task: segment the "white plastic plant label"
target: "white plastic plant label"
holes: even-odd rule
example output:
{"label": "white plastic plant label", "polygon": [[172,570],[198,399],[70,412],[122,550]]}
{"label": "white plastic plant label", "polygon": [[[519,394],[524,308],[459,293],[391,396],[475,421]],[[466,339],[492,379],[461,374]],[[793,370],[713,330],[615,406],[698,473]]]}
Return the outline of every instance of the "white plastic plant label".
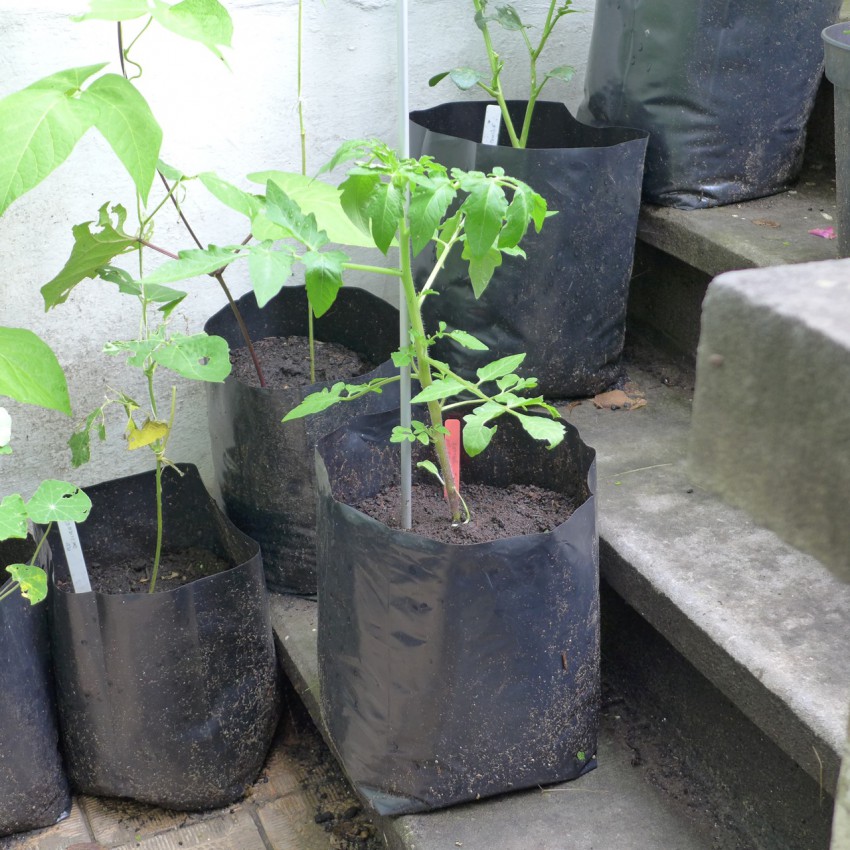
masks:
{"label": "white plastic plant label", "polygon": [[58,521],[57,523],[66,557],[73,586],[76,593],[91,592],[91,586],[79,537],[76,524],[72,521]]}
{"label": "white plastic plant label", "polygon": [[482,144],[489,145],[497,145],[498,141],[501,123],[501,112],[499,106],[495,104],[491,104],[486,107],[484,125],[482,136]]}

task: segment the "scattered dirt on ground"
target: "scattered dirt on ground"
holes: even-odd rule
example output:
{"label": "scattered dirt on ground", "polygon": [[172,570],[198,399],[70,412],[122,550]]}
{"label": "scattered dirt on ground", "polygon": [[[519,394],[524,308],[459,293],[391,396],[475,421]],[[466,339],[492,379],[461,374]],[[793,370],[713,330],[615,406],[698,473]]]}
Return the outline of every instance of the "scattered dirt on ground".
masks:
{"label": "scattered dirt on ground", "polygon": [[[575,508],[570,499],[562,494],[534,486],[514,484],[506,488],[475,484],[462,487],[462,494],[472,515],[472,522],[453,527],[442,488],[429,483],[414,483],[412,492],[413,510],[413,530],[418,534],[447,543],[471,544],[509,537],[550,531],[569,518]],[[397,485],[383,490],[375,496],[357,505],[360,510],[391,527],[399,527],[398,508],[401,494]]]}
{"label": "scattered dirt on ground", "polygon": [[[308,338],[301,336],[269,337],[255,342],[254,347],[268,387],[275,389],[285,389],[310,385],[309,356]],[[315,340],[316,362],[316,382],[331,383],[342,380],[348,380],[367,373],[378,365],[345,347],[336,343]],[[247,348],[237,348],[230,353],[234,377],[242,383],[251,386],[260,386],[257,374]]]}
{"label": "scattered dirt on ground", "polygon": [[[193,547],[185,549],[163,551],[154,592],[168,591],[198,579],[213,575],[231,568],[234,564],[201,547]],[[93,590],[107,594],[144,593],[149,592],[152,559],[140,556],[116,562],[108,561],[88,560],[86,565]],[[61,589],[66,586],[70,587],[68,581],[58,580],[57,584]]]}

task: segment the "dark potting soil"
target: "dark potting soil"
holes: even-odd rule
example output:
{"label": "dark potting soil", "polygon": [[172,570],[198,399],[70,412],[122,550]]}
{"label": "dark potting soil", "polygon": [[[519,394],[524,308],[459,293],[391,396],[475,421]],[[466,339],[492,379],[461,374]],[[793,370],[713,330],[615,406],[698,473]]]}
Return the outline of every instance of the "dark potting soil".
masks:
{"label": "dark potting soil", "polygon": [[[187,549],[163,550],[154,592],[168,591],[198,579],[213,575],[231,568],[235,565],[204,548],[192,547]],[[152,559],[139,556],[121,561],[110,561],[100,562],[94,559],[86,562],[92,589],[98,592],[111,594],[134,593],[145,593],[149,591]],[[58,587],[63,588],[69,582],[57,581]]]}
{"label": "dark potting soil", "polygon": [[[254,342],[254,346],[267,386],[275,390],[310,385],[309,354],[308,338],[301,336],[269,337]],[[315,340],[316,366],[316,382],[331,383],[342,380],[349,380],[372,371],[377,365],[355,352],[337,343]],[[247,348],[242,347],[231,351],[232,375],[242,383],[249,386],[260,386],[254,365]]]}
{"label": "dark potting soil", "polygon": [[[441,486],[428,483],[414,483],[412,490],[412,523],[414,533],[446,543],[471,544],[511,537],[550,531],[568,519],[576,507],[567,496],[532,485],[513,484],[505,488],[479,484],[462,486],[461,493],[471,513],[471,522],[453,527]],[[361,511],[393,528],[399,528],[400,487],[392,486],[355,506]]]}

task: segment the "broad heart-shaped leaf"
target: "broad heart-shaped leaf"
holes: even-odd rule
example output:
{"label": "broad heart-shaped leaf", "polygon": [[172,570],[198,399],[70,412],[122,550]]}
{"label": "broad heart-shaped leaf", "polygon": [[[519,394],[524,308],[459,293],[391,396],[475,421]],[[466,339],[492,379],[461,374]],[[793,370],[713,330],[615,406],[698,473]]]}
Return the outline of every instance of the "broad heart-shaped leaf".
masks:
{"label": "broad heart-shaped leaf", "polygon": [[137,427],[135,422],[132,417],[128,420],[127,429],[127,434],[128,450],[134,450],[148,446],[167,437],[169,432],[169,426],[167,422],[156,420],[146,419],[142,427]]}
{"label": "broad heart-shaped leaf", "polygon": [[37,185],[67,158],[79,140],[95,122],[98,116],[97,110],[90,104],[74,96],[84,81],[105,67],[105,63],[58,72],[0,100],[0,215],[18,198]]}
{"label": "broad heart-shaped leaf", "polygon": [[262,211],[262,201],[257,196],[244,191],[222,179],[212,172],[205,172],[198,175],[198,179],[211,194],[227,206],[243,214],[251,220]]}
{"label": "broad heart-shaped leaf", "polygon": [[393,242],[401,220],[403,219],[405,198],[401,190],[391,183],[378,183],[365,206],[364,212],[370,223],[374,243],[382,253],[386,255]]}
{"label": "broad heart-shaped leaf", "polygon": [[34,605],[44,600],[47,595],[47,577],[45,571],[41,568],[33,565],[19,564],[11,564],[6,569],[14,581],[19,584],[21,595]]}
{"label": "broad heart-shaped leaf", "polygon": [[190,249],[178,252],[178,260],[167,260],[150,273],[137,282],[140,286],[146,286],[150,284],[162,284],[176,282],[203,275],[207,275],[220,269],[242,256],[241,247],[222,247],[210,245],[208,249]]}
{"label": "broad heart-shaped leaf", "polygon": [[433,238],[449,207],[456,197],[456,192],[450,182],[446,181],[436,182],[432,190],[420,185],[415,186],[409,206],[409,217],[412,236],[412,246],[414,255],[418,254]]}
{"label": "broad heart-shaped leaf", "polygon": [[[327,233],[329,240],[337,244],[362,247],[374,247],[374,243],[368,233],[364,232],[353,223],[342,207],[340,189],[321,180],[294,173],[275,171],[265,171],[249,174],[248,178],[252,181],[266,184],[271,181],[296,203],[305,215],[314,214],[319,229]],[[255,223],[254,236],[259,240],[282,238],[278,229],[268,221],[269,230],[262,229],[262,218]]]}
{"label": "broad heart-shaped leaf", "polygon": [[301,259],[305,267],[305,283],[308,299],[315,316],[320,317],[332,306],[343,283],[342,277],[343,265],[349,258],[340,251],[329,251],[327,252],[309,252],[303,255]]}
{"label": "broad heart-shaped leaf", "polygon": [[561,443],[565,434],[565,426],[563,422],[549,417],[516,413],[524,429],[532,438],[547,442],[547,448],[551,449]]}
{"label": "broad heart-shaped leaf", "polygon": [[429,386],[421,390],[415,397],[411,399],[411,403],[422,403],[430,401],[445,399],[456,395],[465,389],[465,385],[456,379],[449,377],[435,380]]}
{"label": "broad heart-shaped leaf", "polygon": [[59,411],[70,415],[71,410],[65,376],[54,353],[35,333],[26,329],[0,327],[0,395],[7,396],[23,403],[32,404]]}
{"label": "broad heart-shaped leaf", "polygon": [[511,31],[519,31],[525,27],[514,7],[508,4],[508,5],[497,7],[496,14],[489,18],[505,29]]}
{"label": "broad heart-shaped leaf", "polygon": [[118,217],[115,225],[109,221],[107,213],[107,204],[100,208],[99,225],[102,229],[98,232],[92,232],[93,222],[86,222],[73,227],[74,245],[69,259],[57,276],[41,288],[46,310],[66,301],[72,289],[84,279],[97,277],[99,268],[106,265],[115,257],[130,250],[138,244],[136,239],[124,233],[120,230],[127,213],[119,206],[112,208]]}
{"label": "broad heart-shaped leaf", "polygon": [[508,206],[508,202],[503,189],[493,179],[477,183],[462,204],[462,209],[466,216],[465,225],[466,243],[470,257],[474,259],[483,259],[496,243]]}
{"label": "broad heart-shaped leaf", "polygon": [[90,0],[88,12],[71,18],[75,21],[82,21],[90,19],[112,21],[116,22],[126,20],[131,20],[149,14],[149,5],[148,0]]}
{"label": "broad heart-shaped leaf", "polygon": [[34,523],[45,524],[56,521],[62,521],[83,522],[88,516],[91,509],[91,502],[89,498],[84,492],[74,485],[63,481],[49,479],[42,482],[26,504],[29,517]]}
{"label": "broad heart-shaped leaf", "polygon": [[11,494],[4,497],[0,503],[0,540],[15,538],[22,539],[27,537],[27,514],[25,502],[19,494]]}
{"label": "broad heart-shaped leaf", "polygon": [[278,293],[291,275],[294,258],[294,254],[286,249],[280,250],[272,250],[269,242],[250,248],[249,261],[249,272],[258,307],[262,308]]}
{"label": "broad heart-shaped leaf", "polygon": [[572,66],[559,66],[552,69],[544,76],[548,79],[551,78],[561,80],[568,83],[575,75],[575,68]]}
{"label": "broad heart-shaped leaf", "polygon": [[229,12],[216,0],[183,0],[175,5],[169,5],[159,0],[153,0],[152,15],[161,25],[182,37],[200,42],[207,47],[219,58],[224,59],[218,47],[229,47],[231,43],[233,27]]}
{"label": "broad heart-shaped leaf", "polygon": [[231,371],[228,343],[223,338],[202,333],[189,336],[173,334],[164,345],[155,349],[152,354],[154,361],[188,379],[212,382],[222,382]]}
{"label": "broad heart-shaped leaf", "polygon": [[511,355],[492,362],[478,369],[476,373],[480,382],[487,382],[496,380],[506,375],[513,373],[522,363],[526,356],[525,352],[519,354]]}
{"label": "broad heart-shaped leaf", "polygon": [[125,167],[145,204],[155,175],[162,139],[162,131],[145,99],[137,89],[122,76],[115,74],[107,74],[97,78],[81,96],[81,100],[95,104],[98,114],[95,126],[108,142]]}

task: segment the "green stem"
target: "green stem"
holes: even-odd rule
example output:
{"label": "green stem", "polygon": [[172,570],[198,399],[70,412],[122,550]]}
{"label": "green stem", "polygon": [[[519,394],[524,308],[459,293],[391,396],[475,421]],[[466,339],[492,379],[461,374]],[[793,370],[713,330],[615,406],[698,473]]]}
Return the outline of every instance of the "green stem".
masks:
{"label": "green stem", "polygon": [[403,270],[399,268],[391,268],[353,263],[345,262],[341,264],[344,270],[360,271],[391,276],[398,278],[403,277]]}
{"label": "green stem", "polygon": [[[414,371],[423,391],[433,383],[428,354],[427,338],[420,310],[420,300],[416,290],[411,267],[411,239],[408,221],[404,220],[399,231],[399,252],[401,264],[401,281],[405,299],[407,304],[414,349]],[[453,523],[461,523],[463,515],[463,508],[450,463],[443,430],[442,407],[439,401],[428,401],[427,406],[433,432],[432,437],[435,451],[445,486],[448,503]]]}
{"label": "green stem", "polygon": [[314,315],[308,299],[307,312],[308,310],[308,336],[309,350],[310,372],[310,383],[313,384],[316,382],[315,357]]}
{"label": "green stem", "polygon": [[161,457],[157,454],[155,475],[156,489],[156,515],[157,523],[155,552],[150,584],[149,593],[154,593],[158,574],[161,557],[163,533],[162,479],[163,463]]}

